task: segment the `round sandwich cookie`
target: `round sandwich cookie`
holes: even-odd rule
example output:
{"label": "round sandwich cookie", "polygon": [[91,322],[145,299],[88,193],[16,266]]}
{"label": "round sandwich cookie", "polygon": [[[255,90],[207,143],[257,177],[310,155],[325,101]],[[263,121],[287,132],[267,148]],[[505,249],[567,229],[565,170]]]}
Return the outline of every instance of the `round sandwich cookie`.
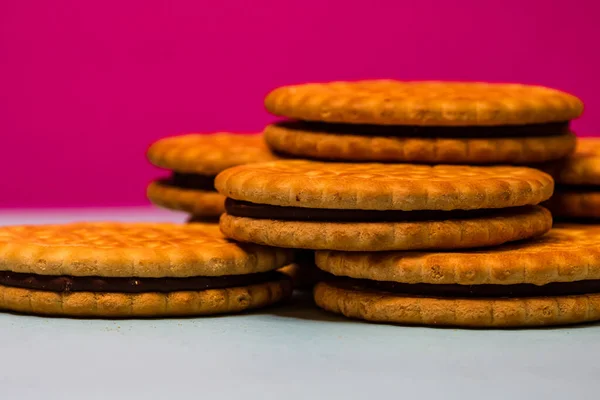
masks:
{"label": "round sandwich cookie", "polygon": [[569,157],[545,168],[554,178],[556,183],[556,190],[553,196],[546,204],[555,216],[561,219],[574,219],[586,220],[591,218],[593,222],[600,218],[600,138],[580,138],[577,143],[577,148],[575,153]]}
{"label": "round sandwich cookie", "polygon": [[254,245],[240,245],[225,239],[214,224],[98,223],[75,223],[63,225],[14,226],[0,227],[0,309],[30,314],[87,317],[154,317],[202,315],[237,312],[267,306],[289,297],[292,289],[289,278],[274,270],[290,263],[293,257],[290,251]]}
{"label": "round sandwich cookie", "polygon": [[265,131],[265,138],[271,148],[277,152],[298,157],[327,160],[468,164],[527,164],[559,159],[573,152],[576,139],[569,126],[569,122],[583,114],[583,103],[572,95],[550,88],[517,84],[466,82],[407,82],[387,80],[317,83],[282,87],[274,90],[265,99],[266,109],[275,115],[297,120],[278,123],[268,126]]}
{"label": "round sandwich cookie", "polygon": [[452,252],[409,252],[363,253],[321,251],[316,254],[317,266],[331,274],[330,280],[317,284],[314,293],[316,304],[326,310],[353,318],[376,322],[415,325],[477,327],[527,327],[581,323],[600,320],[600,227],[584,225],[559,225],[540,238],[478,251]]}
{"label": "round sandwich cookie", "polygon": [[542,171],[521,167],[498,167],[438,166],[387,164],[348,164],[290,160],[282,160],[231,168],[218,175],[215,184],[219,192],[227,198],[225,205],[226,213],[221,216],[220,227],[225,236],[241,241],[279,247],[318,250],[373,251],[423,249],[447,249],[491,246],[541,235],[551,229],[552,221],[549,211],[536,205],[552,196],[553,179]]}
{"label": "round sandwich cookie", "polygon": [[244,164],[274,160],[275,157],[266,146],[262,135],[254,134],[212,133],[214,134],[190,134],[165,138],[153,143],[146,154],[152,165],[173,171],[169,178],[155,180],[148,186],[147,195],[151,202],[162,207],[174,210],[184,211],[192,214],[195,221],[204,221],[217,218],[224,210],[224,197],[218,194],[214,187],[214,178],[220,172],[230,167]]}

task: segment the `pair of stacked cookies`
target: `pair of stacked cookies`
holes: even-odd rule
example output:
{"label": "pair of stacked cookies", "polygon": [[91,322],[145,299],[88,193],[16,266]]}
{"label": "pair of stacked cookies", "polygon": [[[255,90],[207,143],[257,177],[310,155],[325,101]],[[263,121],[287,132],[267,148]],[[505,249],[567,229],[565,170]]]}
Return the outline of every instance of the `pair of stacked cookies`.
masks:
{"label": "pair of stacked cookies", "polygon": [[188,213],[192,222],[216,222],[224,210],[224,197],[218,194],[214,187],[214,179],[219,172],[236,165],[273,160],[275,157],[266,146],[262,135],[224,133],[190,134],[170,137],[159,140],[151,145],[147,153],[148,160],[157,167],[169,170],[171,174],[168,178],[158,179],[150,183],[147,189],[147,195],[151,202],[165,208]]}
{"label": "pair of stacked cookies", "polygon": [[[492,166],[388,164],[394,162],[478,164],[533,164],[558,160],[572,153],[576,142],[568,123],[582,113],[582,104],[576,97],[551,89],[518,85],[373,82],[302,85],[278,89],[267,96],[266,107],[274,114],[302,121],[279,123],[266,128],[265,137],[272,149],[281,155],[346,162],[278,161],[229,168],[216,177],[216,188],[227,198],[220,228],[225,235],[236,240],[272,246],[316,250],[316,265],[332,276],[315,287],[315,300],[320,307],[349,316],[375,321],[420,324],[474,326],[528,326],[580,322],[599,319],[596,273],[600,261],[593,249],[599,238],[586,239],[586,228],[563,227],[546,236],[553,223],[549,211],[537,204],[549,200],[555,187],[551,176],[539,170],[525,167]],[[545,251],[553,253],[542,259],[540,255]],[[388,165],[365,162],[386,161]]]}

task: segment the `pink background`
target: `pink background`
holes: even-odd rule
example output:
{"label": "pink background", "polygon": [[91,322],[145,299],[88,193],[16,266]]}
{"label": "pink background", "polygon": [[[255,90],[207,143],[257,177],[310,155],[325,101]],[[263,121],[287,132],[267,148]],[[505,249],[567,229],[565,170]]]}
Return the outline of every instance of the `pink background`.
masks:
{"label": "pink background", "polygon": [[89,206],[145,204],[145,183],[161,173],[147,164],[144,154],[149,143],[163,136],[192,131],[237,130],[258,131],[271,119],[261,106],[264,94],[278,85],[297,82],[378,77],[409,79],[455,79],[526,82],[553,86],[579,95],[586,103],[587,114],[573,125],[581,135],[600,133],[600,68],[598,19],[600,7],[596,1],[506,0],[501,2],[473,1],[444,1],[258,0],[202,1],[112,0],[98,1],[64,0],[0,0],[0,136],[2,140],[0,206]]}

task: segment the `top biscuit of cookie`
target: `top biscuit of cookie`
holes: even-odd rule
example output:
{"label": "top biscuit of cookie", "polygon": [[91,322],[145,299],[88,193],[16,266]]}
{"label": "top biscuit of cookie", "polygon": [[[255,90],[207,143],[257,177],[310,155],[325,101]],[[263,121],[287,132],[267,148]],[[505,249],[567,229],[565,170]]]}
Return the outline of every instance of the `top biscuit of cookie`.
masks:
{"label": "top biscuit of cookie", "polygon": [[0,270],[45,275],[121,277],[179,277],[235,275],[270,271],[283,266],[291,262],[292,258],[290,251],[254,245],[242,245],[225,239],[216,224],[190,224],[186,225],[150,223],[74,223],[63,225],[37,225],[0,227]]}
{"label": "top biscuit of cookie", "polygon": [[276,159],[266,146],[262,135],[254,134],[212,133],[214,134],[189,134],[164,138],[152,144],[147,153],[148,160],[156,166],[182,173],[192,173],[212,176],[229,167],[251,163],[268,161]]}
{"label": "top biscuit of cookie", "polygon": [[388,80],[368,80],[351,82],[314,83],[281,87],[270,92],[265,99],[265,106],[272,114],[300,120],[345,123],[389,125],[450,126],[472,126],[513,125],[570,121],[583,113],[583,103],[572,95],[550,88],[530,85],[471,82],[453,82],[419,81],[407,82]]}
{"label": "top biscuit of cookie", "polygon": [[549,166],[547,170],[554,178],[557,183],[571,185],[600,185],[600,138],[579,138],[577,142],[575,153],[566,159]]}
{"label": "top biscuit of cookie", "polygon": [[441,165],[435,166],[404,164],[366,164],[323,163],[308,161],[293,160],[269,162],[235,167],[218,174],[214,185],[220,193],[232,199],[271,205],[312,208],[382,210],[443,210],[501,208],[537,204],[549,198],[553,194],[554,182],[548,174],[535,169],[520,167],[481,167]]}
{"label": "top biscuit of cookie", "polygon": [[350,252],[320,251],[316,253],[316,263],[322,269],[335,275],[363,279],[408,283],[477,285],[484,284],[507,285],[524,283],[542,285],[554,282],[572,282],[582,280],[600,279],[600,226],[558,224],[547,235],[530,240],[481,250],[444,252],[413,252],[364,253]]}

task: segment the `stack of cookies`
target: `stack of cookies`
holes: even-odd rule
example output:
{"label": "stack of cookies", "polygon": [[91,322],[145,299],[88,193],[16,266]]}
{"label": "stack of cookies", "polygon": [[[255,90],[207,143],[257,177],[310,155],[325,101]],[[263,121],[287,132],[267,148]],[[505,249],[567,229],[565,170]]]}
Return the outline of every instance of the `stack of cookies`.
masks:
{"label": "stack of cookies", "polygon": [[154,181],[148,186],[147,195],[151,202],[165,208],[189,213],[191,222],[216,222],[224,210],[224,197],[218,194],[214,187],[214,178],[220,172],[230,167],[255,162],[267,161],[276,159],[265,145],[262,135],[250,134],[215,133],[211,134],[191,134],[165,138],[153,143],[146,154],[151,163],[158,167],[173,171],[170,177]]}
{"label": "stack of cookies", "polygon": [[[229,167],[273,160],[277,158],[267,147],[261,134],[212,133],[211,134],[192,134],[163,138],[152,144],[147,153],[147,157],[153,165],[172,171],[170,177],[156,180],[150,183],[147,189],[147,195],[151,202],[159,206],[177,211],[182,211],[190,214],[189,223],[217,223],[220,216],[224,211],[224,197],[214,189],[214,180],[216,175]],[[295,289],[311,289],[315,280],[312,275],[319,273],[313,262],[313,254],[298,253],[293,262],[280,269],[281,272],[292,278]]]}
{"label": "stack of cookies", "polygon": [[475,327],[514,327],[560,325],[600,320],[600,227],[584,225],[558,225],[547,234],[532,240],[474,251],[444,252],[418,252],[360,253],[321,251],[316,254],[317,266],[337,277],[326,282],[319,283],[315,289],[315,301],[323,309],[349,317],[379,322],[426,325]]}
{"label": "stack of cookies", "polygon": [[[317,265],[331,276],[315,288],[315,300],[320,307],[348,316],[382,322],[472,326],[526,326],[586,321],[600,318],[596,310],[593,284],[554,290],[554,283],[597,279],[594,273],[584,272],[585,254],[577,265],[567,262],[557,249],[556,263],[535,262],[542,250],[567,247],[577,254],[580,242],[561,243],[570,233],[543,236],[553,226],[550,211],[538,205],[553,196],[554,180],[545,172],[527,167],[496,165],[536,165],[562,159],[573,152],[576,140],[568,124],[582,113],[583,105],[577,98],[556,90],[536,86],[473,83],[368,81],[302,85],[280,88],[267,95],[266,106],[273,114],[293,119],[266,127],[266,141],[277,154],[306,160],[282,160],[231,168],[218,175],[215,182],[218,191],[226,197],[225,212],[220,221],[222,233],[235,240],[279,247],[317,250]],[[531,285],[544,285],[540,290],[531,289]],[[600,260],[592,260],[592,265],[600,267]],[[501,296],[506,304],[495,302]]]}
{"label": "stack of cookies", "polygon": [[266,109],[275,115],[293,119],[268,126],[265,131],[266,141],[275,151],[295,157],[328,160],[441,164],[499,164],[528,165],[562,158],[573,152],[576,138],[569,130],[569,121],[580,116],[583,109],[582,101],[573,96],[550,88],[513,84],[431,82],[404,82],[385,80],[298,85],[279,88],[271,92],[265,100]]}
{"label": "stack of cookies", "polygon": [[584,140],[577,143],[569,122],[581,115],[584,106],[576,97],[550,88],[511,84],[415,82],[382,80],[289,86],[273,90],[264,101],[269,112],[288,119],[268,126],[262,136],[223,133],[186,135],[161,139],[150,147],[147,156],[154,165],[171,171],[171,176],[151,183],[146,194],[158,206],[188,213],[193,224],[84,223],[0,228],[0,309],[39,314],[111,317],[145,317],[231,313],[270,305],[291,297],[292,283],[282,270],[305,286],[313,286],[308,277],[322,281],[314,287],[315,304],[328,311],[375,322],[476,327],[505,327],[555,325],[600,320],[600,228],[592,225],[560,225],[552,229],[552,213],[563,218],[600,218],[600,141]]}
{"label": "stack of cookies", "polygon": [[549,165],[545,168],[554,178],[557,185],[554,195],[546,205],[551,211],[554,217],[560,219],[581,222],[597,223],[600,219],[600,139],[584,138],[578,140],[576,152],[566,159]]}

